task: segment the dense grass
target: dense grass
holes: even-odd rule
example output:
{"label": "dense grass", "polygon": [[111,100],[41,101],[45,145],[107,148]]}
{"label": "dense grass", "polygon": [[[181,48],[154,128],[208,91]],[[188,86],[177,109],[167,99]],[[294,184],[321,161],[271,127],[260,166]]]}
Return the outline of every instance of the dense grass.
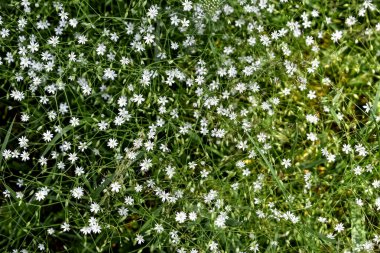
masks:
{"label": "dense grass", "polygon": [[370,1],[225,1],[219,0],[187,1],[91,1],[11,1],[0,3],[0,80],[0,191],[0,252],[329,252],[379,252],[379,219],[380,201],[379,152],[380,46],[380,23],[378,6]]}

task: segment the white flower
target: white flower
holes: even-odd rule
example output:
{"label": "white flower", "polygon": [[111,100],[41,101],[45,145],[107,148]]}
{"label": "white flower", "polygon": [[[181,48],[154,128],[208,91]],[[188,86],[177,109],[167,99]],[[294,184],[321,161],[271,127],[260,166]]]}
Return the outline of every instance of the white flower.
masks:
{"label": "white flower", "polygon": [[19,145],[21,148],[27,148],[28,146],[28,144],[29,140],[24,136],[23,136],[19,138],[18,137]]}
{"label": "white flower", "polygon": [[20,192],[16,192],[16,198],[21,199],[24,197],[24,193]]}
{"label": "white flower", "polygon": [[55,36],[53,36],[49,38],[48,43],[50,45],[52,45],[52,47],[56,47],[58,45],[59,41],[59,37]]}
{"label": "white flower", "polygon": [[375,205],[377,208],[377,210],[380,210],[380,197],[375,200]]}
{"label": "white flower", "polygon": [[71,192],[73,197],[77,199],[81,199],[79,198],[83,197],[84,193],[84,191],[82,187],[77,187],[71,190]]}
{"label": "white flower", "polygon": [[216,226],[220,228],[225,228],[225,224],[226,220],[228,217],[225,212],[223,212],[219,214],[214,223],[215,225]]}
{"label": "white flower", "polygon": [[22,101],[25,97],[24,93],[20,91],[16,90],[13,90],[10,95],[14,100],[18,101]]}
{"label": "white flower", "polygon": [[359,166],[356,166],[353,170],[355,175],[361,175],[363,173],[363,169]]}
{"label": "white flower", "polygon": [[342,223],[340,223],[336,225],[334,229],[336,231],[339,233],[343,231],[344,229],[344,227]]}
{"label": "white flower", "polygon": [[156,5],[154,5],[150,7],[148,11],[147,16],[151,19],[155,19],[158,14],[158,6]]}
{"label": "white flower", "polygon": [[215,241],[211,241],[209,244],[209,249],[212,251],[216,251],[218,246],[218,245]]}
{"label": "white flower", "polygon": [[121,187],[120,183],[116,182],[114,182],[110,185],[111,187],[111,191],[114,192],[118,193],[120,191]]}
{"label": "white flower", "polygon": [[37,200],[40,201],[44,199],[45,199],[48,194],[49,189],[48,189],[45,187],[41,189],[35,194]]}
{"label": "white flower", "polygon": [[64,222],[65,223],[61,224],[61,228],[63,232],[68,232],[70,229],[70,225],[68,223]]}
{"label": "white flower", "polygon": [[149,33],[144,36],[144,40],[146,44],[152,44],[154,42],[155,36],[156,35],[150,34]]}
{"label": "white flower", "polygon": [[78,22],[78,20],[74,18],[73,18],[69,20],[69,25],[75,28],[77,26]]}
{"label": "white flower", "polygon": [[110,68],[106,68],[108,69],[104,70],[104,74],[103,78],[106,80],[110,79],[113,80],[117,77],[117,75],[114,70],[111,70]]}
{"label": "white flower", "polygon": [[315,93],[317,92],[310,90],[307,96],[309,99],[313,99],[317,97]]}
{"label": "white flower", "polygon": [[120,207],[118,210],[118,212],[121,217],[126,217],[128,215],[128,211],[130,211],[125,207]]}
{"label": "white flower", "polygon": [[162,233],[164,230],[163,226],[160,224],[156,224],[154,228],[154,230],[158,233]]}
{"label": "white flower", "polygon": [[175,173],[175,168],[172,166],[170,165],[165,168],[166,174],[170,180],[174,175]]}
{"label": "white flower", "polygon": [[327,156],[327,161],[330,162],[334,162],[336,157],[336,155],[332,154],[329,153]]}
{"label": "white flower", "polygon": [[348,144],[343,144],[343,146],[342,150],[345,154],[349,154],[352,150],[351,146]]}
{"label": "white flower", "polygon": [[291,160],[289,159],[283,159],[281,164],[286,168],[284,169],[286,169],[291,166]]}
{"label": "white flower", "polygon": [[351,27],[352,26],[357,22],[356,18],[352,16],[349,16],[346,20],[345,22],[347,26]]}
{"label": "white flower", "polygon": [[111,148],[112,149],[117,147],[118,143],[116,139],[114,138],[112,138],[108,140],[107,146]]}
{"label": "white flower", "polygon": [[123,55],[120,61],[123,66],[126,65],[128,65],[131,61],[132,60],[124,56]]}
{"label": "white flower", "polygon": [[244,151],[244,149],[245,151],[248,147],[246,139],[245,141],[241,141],[235,146],[238,148]]}
{"label": "white flower", "polygon": [[103,44],[99,44],[96,50],[97,54],[100,55],[104,55],[104,54],[106,50],[106,46]]}
{"label": "white flower", "polygon": [[190,212],[188,216],[189,216],[189,220],[194,221],[197,219],[197,214],[194,212]]}
{"label": "white flower", "polygon": [[343,32],[338,30],[336,31],[332,34],[331,38],[335,43],[339,41],[342,37],[343,33]]}
{"label": "white flower", "polygon": [[92,230],[91,227],[87,226],[84,227],[79,230],[85,235],[90,234]]}
{"label": "white flower", "polygon": [[124,201],[125,204],[128,205],[133,205],[134,204],[134,200],[131,196],[127,196]]}
{"label": "white flower", "polygon": [[356,201],[355,201],[357,205],[361,206],[365,205],[364,204],[362,199],[358,199],[357,197]]}
{"label": "white flower", "polygon": [[309,123],[316,124],[318,121],[319,120],[317,116],[315,115],[308,114],[307,116],[306,114],[306,119]]}
{"label": "white flower", "polygon": [[136,234],[136,240],[138,244],[140,244],[144,243],[144,239],[143,236],[138,234],[137,236]]}
{"label": "white flower", "polygon": [[100,205],[96,203],[92,203],[90,206],[90,211],[96,214],[97,213],[100,211]]}
{"label": "white flower", "polygon": [[307,139],[311,141],[317,141],[318,139],[315,133],[312,132],[307,134]]}
{"label": "white flower", "polygon": [[90,227],[93,233],[100,233],[101,231],[101,227],[97,222],[93,224],[91,224],[91,227]]}
{"label": "white flower", "polygon": [[144,95],[138,94],[134,94],[132,99],[130,100],[136,103],[138,104],[136,105],[139,105],[146,100],[145,99],[143,96]]}
{"label": "white flower", "polygon": [[72,117],[70,120],[70,124],[74,127],[81,125],[80,124],[79,119],[75,117]]}
{"label": "white flower", "polygon": [[40,251],[44,251],[45,250],[45,246],[44,245],[40,243],[39,245],[38,243],[38,248]]}
{"label": "white flower", "polygon": [[182,2],[184,12],[185,11],[190,11],[192,8],[192,2],[188,0],[184,0],[186,1]]}
{"label": "white flower", "polygon": [[181,211],[182,212],[178,212],[177,211],[176,216],[175,220],[179,223],[182,223],[186,220],[187,216],[185,212]]}
{"label": "white flower", "polygon": [[364,108],[366,113],[369,113],[370,109],[371,111],[372,104],[371,103],[367,103],[362,107]]}
{"label": "white flower", "polygon": [[372,184],[372,185],[375,189],[380,188],[380,180],[374,180]]}
{"label": "white flower", "polygon": [[150,159],[145,158],[140,164],[140,167],[142,172],[146,172],[148,171],[151,166],[152,168],[153,163],[152,165],[152,160]]}
{"label": "white flower", "polygon": [[43,133],[43,140],[46,142],[50,142],[52,140],[53,136],[54,135],[50,133],[52,132],[48,130],[47,131]]}
{"label": "white flower", "polygon": [[84,173],[84,168],[82,167],[77,167],[76,166],[75,171],[76,176],[80,176],[84,174],[85,172]]}
{"label": "white flower", "polygon": [[368,153],[365,148],[362,144],[358,144],[356,145],[355,146],[355,150],[358,154],[359,156],[363,156],[363,157],[367,155]]}

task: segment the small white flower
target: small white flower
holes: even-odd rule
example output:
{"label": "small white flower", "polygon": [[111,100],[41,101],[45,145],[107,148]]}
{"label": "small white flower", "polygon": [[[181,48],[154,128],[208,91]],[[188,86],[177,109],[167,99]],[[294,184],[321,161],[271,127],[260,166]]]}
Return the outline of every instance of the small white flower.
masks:
{"label": "small white flower", "polygon": [[46,187],[45,187],[41,189],[35,194],[37,200],[40,201],[44,199],[45,199],[48,194],[49,189]]}
{"label": "small white flower", "polygon": [[339,41],[342,37],[343,36],[343,32],[338,30],[336,31],[332,34],[331,38],[335,43]]}
{"label": "small white flower", "polygon": [[77,187],[71,190],[71,192],[73,197],[77,199],[81,199],[79,198],[83,197],[84,193],[84,191],[82,187]]}
{"label": "small white flower", "polygon": [[214,223],[216,224],[214,225],[220,228],[225,228],[225,223],[228,217],[225,212],[223,212],[219,214]]}
{"label": "small white flower", "polygon": [[310,90],[307,96],[309,99],[313,99],[317,97],[316,94],[316,92],[311,90]]}
{"label": "small white flower", "polygon": [[182,223],[186,220],[187,216],[185,212],[181,211],[182,212],[178,212],[177,211],[176,216],[175,220],[179,223]]}
{"label": "small white flower", "polygon": [[318,139],[315,133],[312,132],[307,134],[307,139],[314,142],[315,141],[319,140]]}
{"label": "small white flower", "polygon": [[100,211],[100,205],[96,203],[92,203],[90,206],[90,211],[96,214],[97,213]]}
{"label": "small white flower", "polygon": [[74,117],[70,119],[70,124],[74,127],[81,125],[80,124],[79,119],[75,117]]}
{"label": "small white flower", "polygon": [[136,240],[138,244],[140,244],[144,243],[145,240],[144,240],[143,236],[138,234],[137,236],[136,234]]}
{"label": "small white flower", "polygon": [[39,245],[38,243],[38,248],[40,251],[44,251],[45,250],[45,246],[44,245],[40,243]]}
{"label": "small white flower", "polygon": [[370,109],[371,111],[372,105],[372,104],[367,102],[363,107],[364,108],[366,113],[369,113]]}
{"label": "small white flower", "polygon": [[28,144],[29,140],[24,136],[23,136],[19,138],[18,137],[19,145],[21,148],[27,148],[28,146]]}
{"label": "small white flower", "polygon": [[284,169],[286,169],[291,166],[291,160],[289,159],[283,159],[281,164],[286,168]]}
{"label": "small white flower", "polygon": [[6,189],[7,190],[3,191],[3,194],[4,196],[9,198],[10,196],[10,191]]}
{"label": "small white flower", "polygon": [[334,229],[336,231],[339,233],[343,231],[344,229],[344,227],[342,223],[340,223],[336,225]]}
{"label": "small white flower", "polygon": [[362,207],[364,204],[362,199],[358,199],[358,197],[355,202],[356,202],[357,205]]}
{"label": "small white flower", "polygon": [[154,228],[155,231],[160,234],[161,233],[165,230],[164,229],[162,225],[160,224],[156,224]]}
{"label": "small white flower", "polygon": [[352,150],[351,146],[348,144],[343,144],[343,146],[342,150],[345,154],[349,154]]}
{"label": "small white flower", "polygon": [[372,184],[372,185],[375,189],[380,188],[380,180],[374,180]]}
{"label": "small white flower", "polygon": [[359,156],[363,156],[363,157],[367,155],[368,153],[365,148],[362,144],[358,144],[356,145],[355,146],[355,150],[358,154]]}
{"label": "small white flower", "polygon": [[330,162],[334,162],[336,157],[336,155],[332,154],[329,153],[327,156],[327,161]]}
{"label": "small white flower", "polygon": [[194,221],[197,219],[197,214],[194,212],[190,212],[188,216],[189,216],[189,220]]}
{"label": "small white flower", "polygon": [[309,123],[316,124],[318,121],[319,120],[317,116],[315,115],[308,114],[307,116],[306,114],[306,119]]}
{"label": "small white flower", "polygon": [[55,230],[52,228],[48,228],[50,229],[47,229],[48,234],[50,235],[54,234]]}
{"label": "small white flower", "polygon": [[118,193],[120,191],[121,187],[120,183],[116,182],[114,182],[110,185],[111,187],[111,191],[114,192]]}
{"label": "small white flower", "polygon": [[61,228],[63,232],[68,232],[70,229],[70,225],[68,223],[64,222],[65,223],[61,224]]}
{"label": "small white flower", "polygon": [[211,241],[209,244],[209,249],[212,251],[216,251],[218,247],[218,245],[215,241]]}
{"label": "small white flower", "polygon": [[117,75],[114,70],[113,70],[109,68],[108,67],[105,71],[104,69],[104,74],[103,78],[106,80],[114,80],[117,76]]}
{"label": "small white flower", "polygon": [[120,207],[118,210],[119,215],[122,217],[126,217],[128,214],[129,210],[125,207]]}
{"label": "small white flower", "polygon": [[92,230],[91,227],[87,226],[84,227],[79,230],[85,235],[90,234]]}
{"label": "small white flower", "polygon": [[192,8],[192,2],[188,0],[186,0],[182,3],[184,11],[190,11]]}
{"label": "small white flower", "polygon": [[114,138],[110,138],[108,141],[107,146],[112,149],[117,147],[118,143],[116,139]]}
{"label": "small white flower", "polygon": [[380,197],[378,197],[375,201],[375,206],[378,208],[375,210],[380,210]]}

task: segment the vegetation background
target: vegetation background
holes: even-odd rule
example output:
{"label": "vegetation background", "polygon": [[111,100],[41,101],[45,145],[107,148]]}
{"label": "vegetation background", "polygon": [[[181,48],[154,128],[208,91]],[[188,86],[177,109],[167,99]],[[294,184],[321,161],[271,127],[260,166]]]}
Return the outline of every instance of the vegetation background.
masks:
{"label": "vegetation background", "polygon": [[379,156],[380,40],[379,8],[377,1],[207,0],[164,1],[82,0],[59,1],[12,0],[0,3],[0,191],[0,252],[323,252],[378,252],[380,196]]}

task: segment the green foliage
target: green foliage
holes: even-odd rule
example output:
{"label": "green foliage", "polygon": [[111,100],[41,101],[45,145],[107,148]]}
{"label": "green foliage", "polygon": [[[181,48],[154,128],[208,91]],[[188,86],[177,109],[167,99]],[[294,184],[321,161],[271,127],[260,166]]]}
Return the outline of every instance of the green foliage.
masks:
{"label": "green foliage", "polygon": [[184,1],[124,1],[120,0],[94,1],[64,1],[13,0],[0,4],[0,80],[0,249],[4,252],[321,252],[379,252],[379,231],[380,189],[379,167],[380,29],[378,5],[371,1],[224,1],[220,0]]}

